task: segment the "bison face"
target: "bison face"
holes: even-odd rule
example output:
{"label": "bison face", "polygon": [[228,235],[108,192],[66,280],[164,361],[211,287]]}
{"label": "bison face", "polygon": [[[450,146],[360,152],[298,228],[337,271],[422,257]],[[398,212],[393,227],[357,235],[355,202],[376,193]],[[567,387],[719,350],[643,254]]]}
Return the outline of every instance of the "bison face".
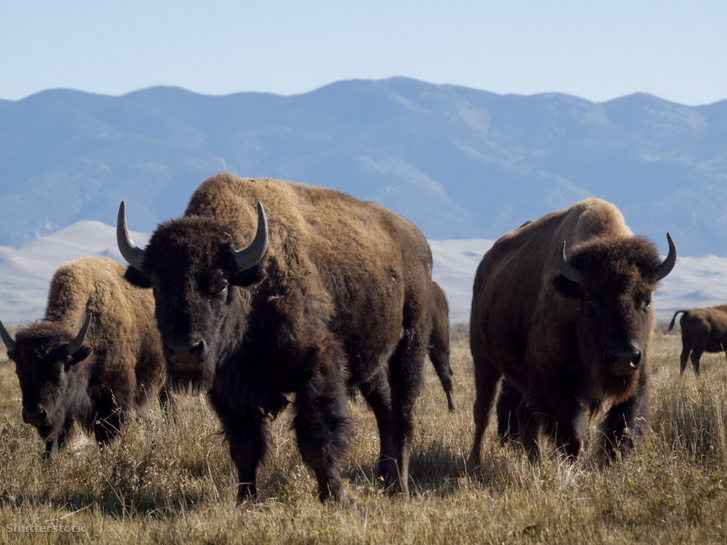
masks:
{"label": "bison face", "polygon": [[90,347],[83,343],[91,318],[89,313],[80,333],[76,335],[65,327],[49,322],[33,324],[19,333],[16,340],[12,339],[0,323],[0,332],[8,350],[8,355],[15,363],[22,394],[22,415],[25,422],[36,427],[41,438],[47,441],[53,441],[57,433],[62,429],[75,394],[73,390],[78,384],[78,378],[74,372],[75,365],[89,357],[92,351]]}
{"label": "bison face", "polygon": [[575,324],[580,359],[585,368],[585,372],[593,377],[595,383],[606,389],[620,389],[625,384],[635,381],[644,362],[653,323],[652,298],[658,281],[671,271],[676,259],[675,247],[669,236],[670,253],[666,260],[662,263],[653,244],[643,238],[631,238],[593,241],[576,248],[570,259],[566,259],[563,245],[560,252],[560,273],[553,281],[553,286],[563,294],[579,301]]}
{"label": "bison face", "polygon": [[[230,226],[208,217],[185,217],[161,224],[153,234],[146,249],[140,254],[130,253],[128,235],[119,234],[121,254],[137,269],[153,288],[157,323],[161,336],[170,379],[177,388],[192,386],[194,390],[209,389],[218,362],[226,359],[245,335],[251,300],[250,287],[262,281],[265,275],[262,259],[267,248],[267,226],[264,211],[260,205],[257,236],[246,250],[237,250],[240,244]],[[120,214],[120,223],[125,231],[125,221]]]}

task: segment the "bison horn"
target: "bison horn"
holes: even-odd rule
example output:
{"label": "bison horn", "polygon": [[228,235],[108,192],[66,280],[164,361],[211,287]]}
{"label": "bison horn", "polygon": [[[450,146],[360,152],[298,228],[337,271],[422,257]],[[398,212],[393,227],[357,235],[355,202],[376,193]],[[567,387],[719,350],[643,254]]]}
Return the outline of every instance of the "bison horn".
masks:
{"label": "bison horn", "polygon": [[8,352],[12,352],[14,349],[16,344],[14,340],[4,326],[0,320],[0,335],[6,347]]}
{"label": "bison horn", "polygon": [[567,260],[565,251],[566,245],[566,241],[563,241],[560,246],[558,253],[558,260],[557,265],[560,273],[568,279],[578,284],[582,284],[584,279],[582,272],[570,263]]}
{"label": "bison horn", "polygon": [[258,202],[258,220],[257,231],[254,239],[250,245],[243,250],[237,251],[235,255],[235,259],[238,273],[249,269],[256,265],[265,255],[268,245],[268,231],[266,215],[262,203]]}
{"label": "bison horn", "polygon": [[92,318],[92,313],[89,312],[87,315],[85,320],[78,335],[68,344],[66,348],[68,355],[72,355],[78,351],[81,347],[83,343]]}
{"label": "bison horn", "polygon": [[675,265],[676,261],[676,250],[672,239],[669,233],[667,233],[667,237],[669,248],[668,254],[664,261],[658,266],[655,269],[653,273],[654,278],[654,282],[658,282],[670,273]]}
{"label": "bison horn", "polygon": [[117,221],[117,244],[121,254],[124,258],[134,269],[143,272],[144,253],[142,249],[136,247],[130,236],[127,226],[125,210],[125,202],[121,201]]}

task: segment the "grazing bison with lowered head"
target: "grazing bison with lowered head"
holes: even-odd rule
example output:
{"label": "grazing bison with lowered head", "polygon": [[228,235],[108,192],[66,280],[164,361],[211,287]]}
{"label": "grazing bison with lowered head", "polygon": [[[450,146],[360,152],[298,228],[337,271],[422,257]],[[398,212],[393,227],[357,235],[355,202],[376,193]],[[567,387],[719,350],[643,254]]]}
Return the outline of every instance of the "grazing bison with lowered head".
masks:
{"label": "grazing bison with lowered head", "polygon": [[132,286],[124,277],[126,268],[119,263],[106,258],[89,257],[67,263],[58,268],[51,282],[44,319],[18,331],[14,340],[0,322],[0,333],[7,348],[9,358],[15,362],[22,394],[22,415],[25,422],[34,426],[45,443],[46,454],[52,454],[72,438],[75,422],[93,434],[100,445],[108,444],[117,434],[128,412],[141,407],[158,395],[164,407],[167,402],[164,386],[166,374],[160,339],[154,319],[154,303],[151,291]]}
{"label": "grazing bison with lowered head", "polygon": [[428,354],[440,381],[447,398],[448,409],[451,413],[456,410],[453,391],[453,374],[450,363],[449,315],[449,307],[444,293],[441,288],[436,282],[432,282],[430,301],[431,325]]}
{"label": "grazing bison with lowered head", "polygon": [[682,351],[680,357],[680,374],[684,373],[691,352],[691,359],[695,375],[700,375],[700,359],[704,352],[716,353],[727,350],[727,304],[712,307],[676,310],[669,325],[668,332],[673,329],[677,315],[683,313],[680,321],[682,341]]}
{"label": "grazing bison with lowered head", "polygon": [[[222,173],[203,182],[191,198],[184,217],[159,224],[144,251],[128,239],[123,202],[119,213],[118,232],[120,252],[137,272],[138,281],[152,284],[156,301],[156,315],[172,383],[206,390],[220,421],[239,475],[238,500],[256,497],[256,471],[269,445],[269,421],[286,406],[288,394],[295,394],[295,431],[302,458],[317,476],[319,496],[349,503],[341,473],[342,458],[353,433],[346,392],[357,386],[375,413],[381,441],[378,475],[408,495],[408,465],[413,433],[413,414],[430,332],[429,307],[432,258],[427,241],[413,224],[375,203],[362,202],[337,191],[268,179],[242,179]],[[268,224],[263,207],[271,214]]]}
{"label": "grazing bison with lowered head", "polygon": [[[579,454],[585,417],[606,409],[601,425],[602,446],[606,454],[632,447],[648,415],[649,364],[648,346],[653,324],[652,294],[657,290],[657,283],[671,271],[676,261],[676,251],[669,235],[669,254],[663,263],[653,243],[632,235],[617,207],[599,199],[586,199],[566,209],[526,224],[500,238],[484,256],[476,272],[471,317],[470,343],[475,367],[476,399],[474,406],[475,431],[471,459],[478,464],[481,459],[481,441],[502,378],[506,404],[516,405],[516,417],[500,424],[500,434],[519,435],[531,460],[539,456],[537,438],[541,431],[554,439],[556,445],[572,458]],[[501,405],[497,414],[505,419],[507,412]]]}

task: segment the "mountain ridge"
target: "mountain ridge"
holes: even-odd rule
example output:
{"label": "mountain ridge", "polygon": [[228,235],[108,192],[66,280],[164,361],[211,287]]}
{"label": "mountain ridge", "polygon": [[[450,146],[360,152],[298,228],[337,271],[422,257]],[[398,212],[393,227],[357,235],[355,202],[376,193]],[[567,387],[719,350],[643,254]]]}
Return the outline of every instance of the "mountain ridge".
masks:
{"label": "mountain ridge", "polygon": [[653,238],[662,248],[667,230],[673,235],[680,255],[727,254],[727,100],[691,108],[641,92],[598,104],[566,94],[504,95],[453,85],[437,85],[401,77],[380,80],[337,81],[308,93],[285,96],[268,93],[236,93],[218,96],[202,95],[177,87],[152,87],[113,97],[65,89],[43,91],[17,101],[0,101],[0,245],[16,245],[83,220],[113,223],[120,200],[127,200],[130,226],[150,232],[159,221],[181,215],[194,189],[208,176],[227,170],[244,177],[270,177],[335,188],[364,200],[374,200],[412,220],[431,239],[496,238],[520,224],[589,196],[598,196],[619,205],[633,231]]}

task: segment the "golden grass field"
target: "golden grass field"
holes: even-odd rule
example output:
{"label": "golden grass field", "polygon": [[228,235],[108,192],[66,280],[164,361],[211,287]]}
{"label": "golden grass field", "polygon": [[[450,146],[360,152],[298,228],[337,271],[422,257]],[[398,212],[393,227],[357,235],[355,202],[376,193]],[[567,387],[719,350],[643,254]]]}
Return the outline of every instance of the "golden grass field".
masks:
{"label": "golden grass field", "polygon": [[33,429],[21,421],[19,388],[12,363],[0,356],[0,543],[364,543],[387,544],[410,543],[727,543],[727,363],[723,355],[704,355],[701,378],[695,378],[690,367],[682,378],[678,375],[679,337],[655,337],[651,350],[653,374],[651,430],[631,457],[602,468],[588,452],[573,464],[548,451],[539,465],[531,465],[517,448],[501,446],[494,438],[494,421],[488,429],[482,468],[469,467],[466,460],[471,445],[473,388],[471,357],[466,339],[453,341],[452,356],[458,413],[448,414],[442,389],[431,366],[427,363],[424,388],[418,403],[416,439],[411,462],[411,499],[405,500],[382,493],[372,481],[378,449],[375,421],[363,402],[352,403],[356,434],[344,470],[357,510],[351,511],[315,499],[315,481],[301,461],[290,426],[290,409],[275,421],[270,458],[259,473],[259,503],[237,505],[235,499],[235,471],[215,417],[203,397],[179,397],[176,422],[166,423],[157,404],[134,419],[112,446],[102,452],[89,440],[81,440],[50,462],[41,459],[42,443]]}

